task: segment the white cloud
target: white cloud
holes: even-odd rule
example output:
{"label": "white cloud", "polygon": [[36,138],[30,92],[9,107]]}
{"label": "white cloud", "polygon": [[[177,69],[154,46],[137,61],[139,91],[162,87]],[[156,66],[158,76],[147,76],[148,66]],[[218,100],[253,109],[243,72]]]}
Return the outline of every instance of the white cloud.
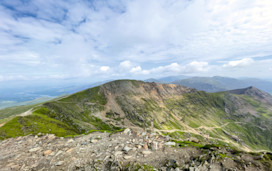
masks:
{"label": "white cloud", "polygon": [[108,66],[101,66],[100,69],[101,71],[105,72],[109,71],[110,67]]}
{"label": "white cloud", "polygon": [[254,63],[254,60],[251,58],[244,58],[240,60],[230,61],[228,63],[223,65],[223,67],[237,67],[246,66],[250,65]]}
{"label": "white cloud", "polygon": [[[171,74],[179,73],[184,74],[215,73],[215,67],[209,64],[218,65],[218,61],[228,61],[223,66],[221,73],[232,75],[229,68],[246,67],[253,73],[256,67],[249,68],[256,60],[252,56],[257,56],[261,53],[264,56],[272,54],[272,0],[257,1],[237,0],[225,1],[221,0],[211,1],[199,0],[189,1],[185,0],[175,1],[162,0],[112,1],[70,1],[58,0],[37,1],[31,0],[26,3],[18,1],[0,1],[0,75],[19,73],[29,78],[34,74],[39,75],[52,75],[60,78],[83,77],[101,78],[101,73],[106,72],[124,77],[134,75]],[[269,67],[257,68],[264,73],[268,71]],[[240,74],[245,73],[239,70]],[[239,74],[237,69],[235,74]]]}
{"label": "white cloud", "polygon": [[132,73],[138,73],[142,71],[142,70],[141,66],[135,66],[137,67],[133,67],[130,71]]}
{"label": "white cloud", "polygon": [[177,63],[172,63],[169,65],[161,66],[151,69],[150,72],[155,74],[156,73],[167,73],[171,72],[174,73],[172,72],[176,73],[181,71],[181,66]]}
{"label": "white cloud", "polygon": [[126,60],[122,62],[121,61],[120,66],[124,68],[128,68],[132,67],[132,63],[130,61]]}
{"label": "white cloud", "polygon": [[184,70],[188,73],[202,72],[210,70],[209,69],[209,67],[208,62],[206,62],[194,61],[186,65]]}
{"label": "white cloud", "polygon": [[131,73],[138,74],[147,75],[149,74],[157,76],[172,75],[180,74],[197,73],[199,74],[200,73],[208,71],[210,67],[207,62],[192,61],[191,63],[183,65],[176,63],[172,63],[168,65],[160,66],[149,69],[142,69],[142,67],[140,66],[133,67],[130,71]]}

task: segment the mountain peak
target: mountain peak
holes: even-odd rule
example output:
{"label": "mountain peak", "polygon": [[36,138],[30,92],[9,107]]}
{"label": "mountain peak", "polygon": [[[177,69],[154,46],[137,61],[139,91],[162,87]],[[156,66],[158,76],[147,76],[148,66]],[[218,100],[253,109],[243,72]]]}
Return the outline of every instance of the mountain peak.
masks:
{"label": "mountain peak", "polygon": [[122,95],[132,94],[136,95],[137,94],[156,96],[156,95],[160,96],[179,95],[181,94],[190,92],[195,91],[195,89],[189,88],[182,86],[174,84],[164,84],[153,82],[146,82],[135,80],[117,80],[105,84],[100,87],[104,90],[105,95],[106,94],[115,94],[119,95],[124,94]]}
{"label": "mountain peak", "polygon": [[233,94],[239,94],[252,95],[256,95],[260,96],[258,95],[262,96],[263,94],[267,94],[266,93],[253,86],[248,86],[250,87],[239,89],[231,90],[227,91]]}
{"label": "mountain peak", "polygon": [[272,103],[272,96],[269,94],[253,86],[252,86],[245,88],[241,89],[231,90],[227,92],[234,94],[247,95],[252,97],[260,101],[266,102],[267,103],[271,105]]}

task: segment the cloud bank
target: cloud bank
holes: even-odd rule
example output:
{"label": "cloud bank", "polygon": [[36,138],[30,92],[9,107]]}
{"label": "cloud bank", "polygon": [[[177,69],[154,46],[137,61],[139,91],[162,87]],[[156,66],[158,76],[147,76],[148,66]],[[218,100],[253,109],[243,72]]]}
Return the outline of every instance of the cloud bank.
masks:
{"label": "cloud bank", "polygon": [[113,0],[95,0],[91,1],[83,0],[76,1],[68,0],[53,1],[31,0],[27,1],[19,0],[2,0],[0,4],[0,81],[26,79],[66,79],[75,78],[90,79],[94,81],[112,78],[144,78],[177,74],[238,76],[271,77],[269,73],[272,65],[272,0],[232,0],[228,1],[218,0],[214,1],[196,0],[152,0],[148,1],[140,0],[135,1]]}

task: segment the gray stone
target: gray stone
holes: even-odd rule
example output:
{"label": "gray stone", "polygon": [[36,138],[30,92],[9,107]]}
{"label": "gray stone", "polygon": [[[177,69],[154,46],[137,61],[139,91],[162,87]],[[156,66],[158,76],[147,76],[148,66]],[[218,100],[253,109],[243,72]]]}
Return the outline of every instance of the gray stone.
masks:
{"label": "gray stone", "polygon": [[170,146],[175,146],[177,144],[174,142],[169,141],[169,142],[164,143],[165,145]]}
{"label": "gray stone", "polygon": [[121,151],[116,151],[114,154],[116,157],[123,154],[123,152]]}
{"label": "gray stone", "polygon": [[158,150],[158,142],[154,141],[151,143],[151,149],[154,150]]}
{"label": "gray stone", "polygon": [[60,166],[64,164],[64,161],[60,161],[55,164],[56,166]]}
{"label": "gray stone", "polygon": [[99,141],[96,139],[91,139],[90,141],[91,143],[95,143]]}
{"label": "gray stone", "polygon": [[142,151],[142,154],[147,155],[151,154],[152,152],[153,151],[145,150],[147,151]]}
{"label": "gray stone", "polygon": [[87,145],[87,142],[81,142],[81,145]]}
{"label": "gray stone", "polygon": [[130,159],[134,156],[130,156],[126,155],[125,157],[124,155],[124,159],[128,160],[126,159]]}
{"label": "gray stone", "polygon": [[40,147],[35,147],[37,148],[33,148],[28,151],[30,152],[36,152],[40,150],[42,148]]}
{"label": "gray stone", "polygon": [[133,148],[131,148],[127,146],[126,145],[123,149],[123,151],[127,153],[127,152],[131,150]]}
{"label": "gray stone", "polygon": [[131,132],[132,131],[128,128],[127,127],[124,131],[124,134],[130,134]]}

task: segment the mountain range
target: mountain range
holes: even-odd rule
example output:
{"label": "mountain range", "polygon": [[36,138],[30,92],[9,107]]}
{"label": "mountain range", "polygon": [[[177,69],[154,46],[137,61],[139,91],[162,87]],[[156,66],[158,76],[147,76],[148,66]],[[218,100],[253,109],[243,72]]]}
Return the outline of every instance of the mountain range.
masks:
{"label": "mountain range", "polygon": [[272,150],[272,144],[272,133],[271,129],[272,119],[272,96],[254,87],[249,87],[244,89],[214,93],[208,93],[194,89],[173,84],[146,83],[146,82],[131,80],[118,80],[85,90],[60,99],[50,101],[35,107],[31,111],[32,115],[22,116],[17,116],[8,121],[0,129],[0,139],[31,134],[36,134],[40,132],[47,133],[53,133],[59,136],[65,136],[86,133],[92,130],[99,130],[114,131],[128,127],[138,127],[157,131],[163,134],[183,139],[194,137],[206,143],[211,142],[229,144],[243,149],[256,150]]}
{"label": "mountain range", "polygon": [[252,86],[256,87],[271,94],[272,92],[272,82],[260,79],[252,78],[242,78],[240,79],[236,78],[222,77],[218,76],[210,77],[196,77],[176,76],[171,76],[169,80],[168,77],[165,77],[157,79],[148,79],[143,81],[149,82],[166,83],[170,83],[182,85],[187,87],[196,88],[196,89],[208,92],[216,92],[243,88],[247,87]]}

